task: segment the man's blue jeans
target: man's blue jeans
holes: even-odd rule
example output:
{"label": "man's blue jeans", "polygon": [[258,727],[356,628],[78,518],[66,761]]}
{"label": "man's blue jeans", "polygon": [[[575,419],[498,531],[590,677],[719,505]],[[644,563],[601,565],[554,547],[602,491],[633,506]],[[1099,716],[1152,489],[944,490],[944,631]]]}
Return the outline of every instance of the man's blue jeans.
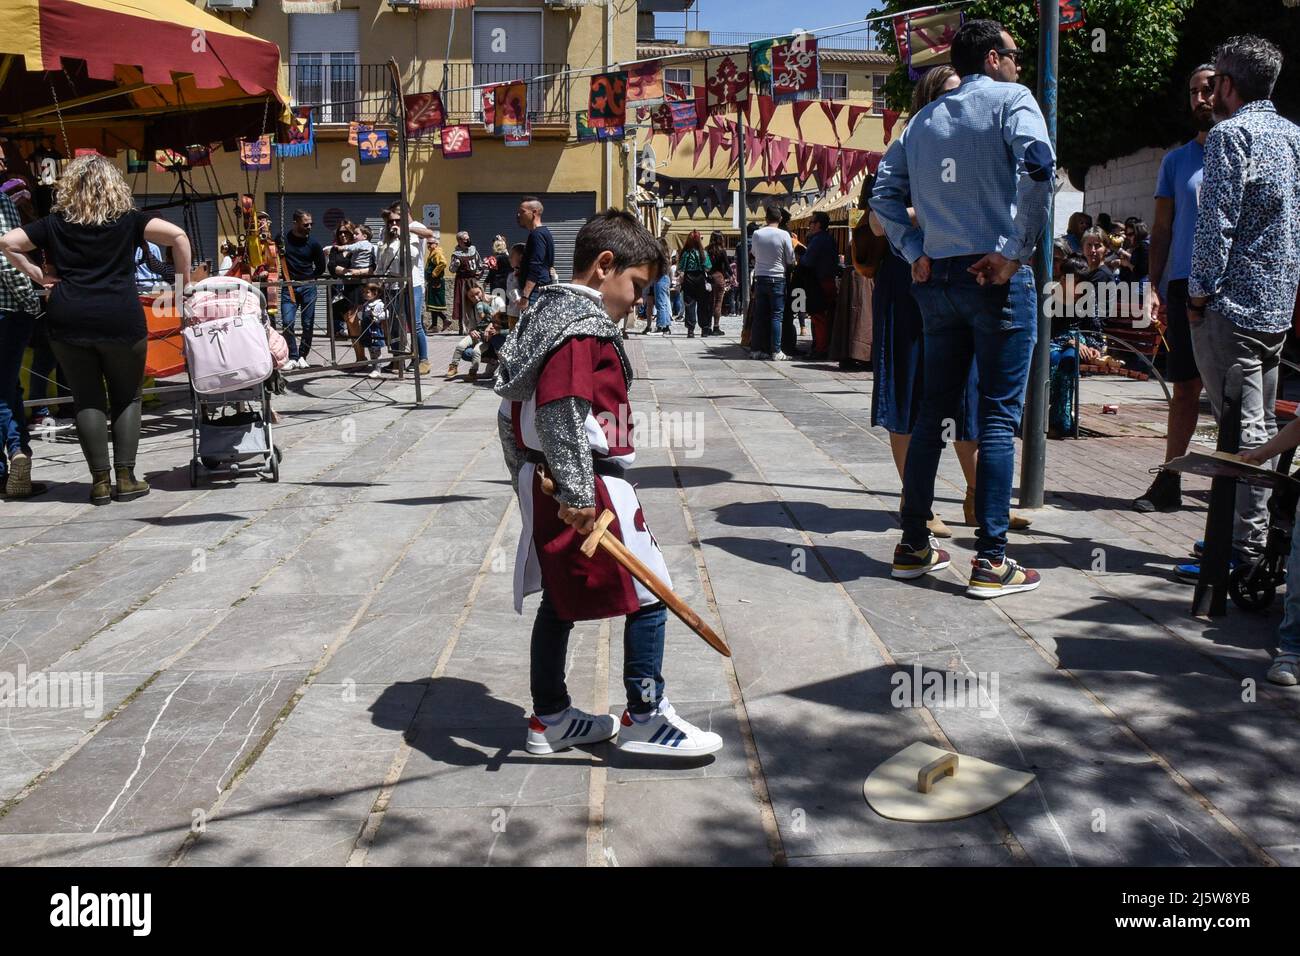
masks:
{"label": "man's blue jeans", "polygon": [[673,313],[670,301],[670,277],[666,274],[658,279],[653,287],[653,292],[655,304],[655,329],[661,331],[671,327]]}
{"label": "man's blue jeans", "polygon": [[9,460],[20,450],[30,454],[30,444],[19,377],[23,357],[35,323],[35,316],[22,312],[0,312],[0,446],[0,478],[7,474]]}
{"label": "man's blue jeans", "polygon": [[785,278],[758,276],[754,281],[753,321],[751,327],[751,345],[755,350],[775,355],[781,351],[782,329],[785,306]]}
{"label": "man's blue jeans", "polygon": [[1037,299],[1031,267],[1022,266],[1005,285],[979,285],[967,268],[982,257],[973,255],[934,260],[929,281],[912,284],[911,291],[922,313],[924,328],[924,390],[905,465],[902,517],[903,541],[912,547],[925,544],[938,464],[944,444],[945,423],[960,421],[961,402],[973,360],[978,372],[978,419],[980,432],[975,495],[977,521],[977,556],[999,563],[1005,553],[1015,455],[1014,434],[1020,422],[1029,367],[1037,332]]}
{"label": "man's blue jeans", "polygon": [[[624,631],[623,678],[629,711],[638,715],[652,712],[663,697],[664,683],[662,668],[665,640],[667,608],[661,603],[643,607],[626,617]],[[558,618],[544,589],[532,632],[530,682],[534,714],[551,715],[567,709],[571,703],[565,683],[568,638],[574,623]]]}
{"label": "man's blue jeans", "polygon": [[[306,358],[310,353],[314,330],[317,289],[314,285],[292,285],[296,303],[290,299],[289,285],[281,286],[280,313],[280,320],[284,327],[283,332],[290,351],[290,359]],[[299,342],[294,333],[295,317],[301,313],[302,329],[301,353]]]}

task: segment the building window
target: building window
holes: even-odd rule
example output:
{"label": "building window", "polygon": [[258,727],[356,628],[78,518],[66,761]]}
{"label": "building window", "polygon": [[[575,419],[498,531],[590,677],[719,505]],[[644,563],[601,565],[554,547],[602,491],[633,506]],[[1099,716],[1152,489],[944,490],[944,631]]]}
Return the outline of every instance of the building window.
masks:
{"label": "building window", "polygon": [[290,14],[290,56],[291,92],[295,103],[318,106],[316,121],[322,123],[344,123],[356,119],[359,90],[358,18],[355,10],[329,14]]}
{"label": "building window", "polygon": [[821,78],[821,95],[822,99],[839,100],[847,99],[848,83],[848,73],[822,73]]}
{"label": "building window", "polygon": [[668,100],[690,100],[693,96],[692,74],[690,68],[665,68],[663,72],[665,87],[665,95]]}
{"label": "building window", "polygon": [[885,87],[888,75],[877,73],[872,75],[872,111],[873,115],[882,115],[886,106]]}

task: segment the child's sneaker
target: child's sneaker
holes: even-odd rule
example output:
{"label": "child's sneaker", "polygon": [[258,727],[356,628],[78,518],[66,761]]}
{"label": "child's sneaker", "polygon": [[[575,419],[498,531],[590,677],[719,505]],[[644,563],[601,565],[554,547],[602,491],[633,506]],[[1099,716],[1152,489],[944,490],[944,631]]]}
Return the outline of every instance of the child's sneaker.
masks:
{"label": "child's sneaker", "polygon": [[938,548],[934,538],[930,537],[926,545],[918,550],[900,542],[895,550],[891,571],[892,578],[907,580],[918,578],[929,572],[947,568],[951,562],[949,553]]}
{"label": "child's sneaker", "polygon": [[378,369],[373,369],[368,373],[368,378],[373,379],[377,379],[382,378],[382,372]]}
{"label": "child's sneaker", "polygon": [[718,734],[701,730],[677,715],[673,706],[666,701],[662,701],[645,721],[636,721],[626,709],[620,720],[619,749],[631,753],[687,758],[711,754],[723,748],[723,740]]}
{"label": "child's sneaker", "polygon": [[611,715],[593,715],[571,706],[565,711],[551,717],[544,721],[534,713],[529,722],[526,749],[531,754],[550,754],[569,749],[576,745],[595,743],[611,739],[619,733],[618,721]]}
{"label": "child's sneaker", "polygon": [[459,373],[458,364],[454,363],[449,365],[448,369],[445,376],[445,380],[450,381],[456,378]]}
{"label": "child's sneaker", "polygon": [[994,598],[1009,594],[1032,590],[1038,587],[1041,582],[1040,575],[1035,571],[1021,567],[1013,560],[1005,556],[1000,564],[994,565],[988,558],[975,558],[972,562],[972,572],[966,593],[969,596],[983,599]]}
{"label": "child's sneaker", "polygon": [[1289,653],[1279,653],[1267,673],[1267,680],[1272,683],[1284,686],[1296,686],[1300,681],[1300,655]]}

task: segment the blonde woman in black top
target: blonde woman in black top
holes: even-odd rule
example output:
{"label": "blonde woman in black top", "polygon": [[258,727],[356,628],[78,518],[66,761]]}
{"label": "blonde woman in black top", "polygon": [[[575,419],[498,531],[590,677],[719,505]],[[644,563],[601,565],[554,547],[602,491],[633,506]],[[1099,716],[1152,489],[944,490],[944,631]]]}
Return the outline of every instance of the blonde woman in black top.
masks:
{"label": "blonde woman in black top", "polygon": [[[111,424],[117,500],[124,501],[148,494],[149,484],[134,477],[141,422],[141,395],[147,344],[147,324],[135,283],[135,254],[147,241],[171,248],[182,288],[190,283],[191,243],[179,227],[135,209],[130,189],[113,163],[100,155],[85,155],[70,161],[57,185],[53,212],[44,218],[0,236],[0,251],[21,271],[50,292],[44,317],[53,349],[71,387],[77,408],[76,425],[81,446],[92,475],[91,503],[105,505],[113,498],[107,435]],[[48,275],[27,253],[40,248],[58,276]]]}

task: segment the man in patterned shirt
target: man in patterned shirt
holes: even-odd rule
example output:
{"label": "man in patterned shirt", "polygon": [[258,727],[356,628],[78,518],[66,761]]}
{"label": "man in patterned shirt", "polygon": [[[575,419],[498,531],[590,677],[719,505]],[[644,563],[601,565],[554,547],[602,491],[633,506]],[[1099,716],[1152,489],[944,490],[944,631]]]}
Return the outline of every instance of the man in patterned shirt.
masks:
{"label": "man in patterned shirt", "polygon": [[[18,271],[4,256],[0,256],[0,490],[9,498],[27,498],[46,490],[44,485],[31,482],[31,453],[19,377],[23,356],[32,332],[39,307],[39,300],[32,282]],[[17,206],[10,196],[10,192],[21,197],[27,195],[25,185],[14,179],[12,188],[0,192],[0,234],[20,227],[22,222]],[[5,179],[4,168],[0,163],[0,179]]]}
{"label": "man in patterned shirt", "polygon": [[[1228,39],[1215,51],[1215,113],[1222,119],[1206,137],[1204,170],[1188,291],[1188,314],[1196,360],[1217,419],[1221,425],[1224,376],[1235,363],[1244,372],[1241,402],[1241,449],[1264,445],[1276,432],[1274,413],[1279,361],[1300,281],[1300,127],[1280,117],[1269,98],[1282,67],[1282,54],[1270,41],[1248,34]],[[1233,541],[1236,561],[1254,560],[1262,552],[1268,530],[1267,490],[1243,484],[1239,486]],[[1199,566],[1179,568],[1181,579],[1196,581]]]}

